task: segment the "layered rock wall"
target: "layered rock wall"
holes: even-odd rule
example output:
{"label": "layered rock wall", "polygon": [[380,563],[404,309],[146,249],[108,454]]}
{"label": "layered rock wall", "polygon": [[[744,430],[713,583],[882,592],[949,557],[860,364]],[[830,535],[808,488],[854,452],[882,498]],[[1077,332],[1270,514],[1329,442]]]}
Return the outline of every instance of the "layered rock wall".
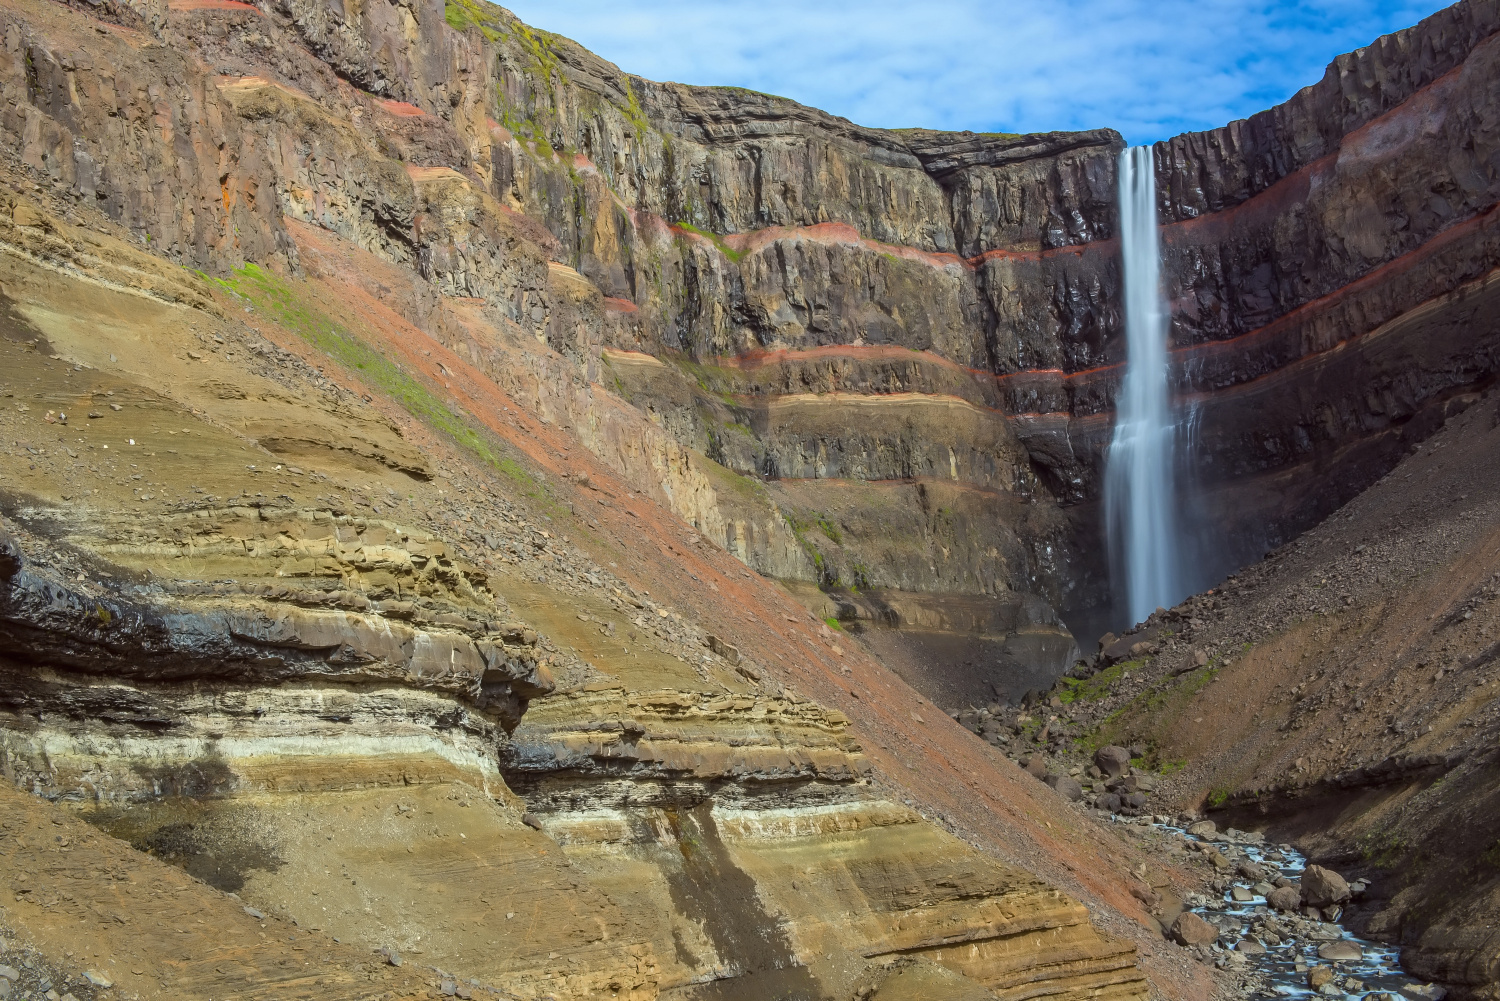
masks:
{"label": "layered rock wall", "polygon": [[[351,7],[293,0],[274,6],[180,3],[165,13],[109,7],[114,24],[85,48],[48,33],[48,8],[9,21],[4,83],[19,164],[182,262],[218,270],[244,259],[299,262],[297,223],[331,232],[570,359],[574,375],[539,356],[520,379],[570,428],[595,426],[586,386],[599,381],[637,404],[667,435],[594,433],[588,445],[757,570],[796,579],[967,595],[1038,594],[1088,628],[1110,613],[1096,499],[1122,355],[1112,131],[1015,136],[871,130],[767,94],[645,81],[483,2]],[[1467,1],[1334,63],[1320,82],[1254,119],[1160,144],[1157,157],[1177,380],[1196,442],[1191,478],[1203,498],[1233,486],[1250,497],[1197,562],[1208,578],[1317,519],[1405,449],[1404,426],[1420,437],[1446,398],[1495,370],[1489,343],[1370,353],[1371,332],[1409,311],[1494,267],[1494,4]],[[973,412],[947,397],[916,405],[922,378],[891,379],[890,349],[910,351],[917,370],[951,365],[940,394],[982,404]],[[833,367],[807,387],[724,377],[772,351],[782,371]],[[938,518],[911,487],[929,480],[959,485],[976,518]],[[918,533],[913,551],[841,545],[864,527],[875,536]],[[847,504],[852,486],[861,518],[829,534],[805,531]],[[661,371],[607,363],[605,350],[641,352],[671,362]],[[831,390],[868,399],[808,399]],[[1287,492],[1310,478],[1325,489]],[[862,426],[851,438],[829,422]]]}

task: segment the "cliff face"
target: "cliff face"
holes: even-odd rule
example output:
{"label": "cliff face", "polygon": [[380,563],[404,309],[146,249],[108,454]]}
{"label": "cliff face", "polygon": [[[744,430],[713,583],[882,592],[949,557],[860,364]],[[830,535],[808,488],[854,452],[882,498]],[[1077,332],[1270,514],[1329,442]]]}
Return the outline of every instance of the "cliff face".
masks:
{"label": "cliff face", "polygon": [[[553,226],[588,275],[608,275],[636,341],[612,342],[671,360],[684,351],[697,363],[681,374],[624,363],[614,372],[630,397],[683,441],[738,472],[761,475],[813,559],[811,568],[752,563],[780,576],[816,574],[825,583],[995,597],[1037,592],[1083,627],[1109,618],[1096,500],[1122,354],[1113,194],[1118,137],[1108,132],[1022,137],[869,132],[772,98],[634,82],[648,123],[662,122],[675,155],[640,201],[620,174],[621,198],[676,226],[667,259],[626,249],[641,238],[641,217],[603,241]],[[1444,401],[1495,372],[1494,339],[1488,328],[1435,327],[1412,313],[1495,267],[1494,5],[1465,3],[1333,63],[1323,79],[1280,107],[1210,133],[1183,136],[1158,146],[1158,181],[1173,324],[1175,378],[1197,446],[1187,475],[1197,488],[1188,516],[1214,524],[1198,537],[1200,585],[1314,523],[1379,475],[1445,416]],[[511,115],[549,123],[551,142],[596,155],[602,139],[523,86]],[[932,507],[974,516],[933,517],[910,486],[944,481],[965,500]],[[859,542],[862,535],[919,537],[928,559]],[[952,397],[979,405],[986,431],[962,430],[935,414],[968,413]],[[872,203],[849,202],[880,177],[882,194]],[[1018,465],[993,441],[1020,444]],[[811,527],[838,520],[834,534]]]}
{"label": "cliff face", "polygon": [[[1096,502],[1122,348],[1114,224],[1114,133],[1013,137],[869,131],[772,97],[614,78],[564,41],[535,36],[591,97],[565,97],[564,71],[538,87],[536,65],[508,52],[508,28],[494,24],[509,132],[496,175],[522,207],[545,219],[571,261],[619,303],[615,345],[672,361],[664,371],[625,363],[614,374],[629,396],[684,442],[738,472],[766,477],[773,502],[795,524],[818,525],[852,488],[862,512],[890,511],[874,534],[919,534],[930,561],[858,545],[862,524],[797,534],[813,565],[752,564],[781,576],[820,576],[823,582],[995,597],[1031,591],[1091,622],[1106,601]],[[1367,335],[1493,269],[1495,7],[1465,3],[1333,63],[1322,81],[1252,120],[1160,144],[1157,157],[1178,383],[1199,445],[1191,470],[1204,505],[1230,492],[1244,499],[1202,560],[1204,581],[1315,522],[1370,481],[1432,427],[1446,398],[1494,372],[1493,339],[1478,331],[1455,338],[1408,321],[1401,337]],[[535,167],[536,138],[600,177],[623,211],[600,211],[604,196],[582,198],[591,232],[562,217],[552,175]],[[952,524],[925,511],[908,485],[945,479],[985,514]],[[949,430],[954,399],[934,400],[925,415],[910,393],[978,402],[992,431]],[[659,158],[624,127],[607,126],[622,105],[627,121],[662,133]],[[990,441],[1021,444],[1019,466]],[[1006,510],[1018,495],[1029,516]]]}

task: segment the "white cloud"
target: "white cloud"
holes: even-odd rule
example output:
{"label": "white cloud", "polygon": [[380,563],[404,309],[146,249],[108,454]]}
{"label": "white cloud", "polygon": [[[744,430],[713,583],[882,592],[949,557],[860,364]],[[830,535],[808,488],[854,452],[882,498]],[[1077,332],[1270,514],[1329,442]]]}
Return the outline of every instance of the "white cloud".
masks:
{"label": "white cloud", "polygon": [[531,25],[571,37],[626,70],[652,79],[740,86],[789,97],[866,125],[1023,132],[1110,126],[1137,143],[1220,125],[1270,106],[1320,78],[1330,58],[1416,21],[1445,5],[1434,0],[1320,0],[1260,2],[1237,0],[944,0],[922,3],[877,0],[815,4],[790,0],[761,0],[757,3],[671,0],[514,0],[506,5]]}

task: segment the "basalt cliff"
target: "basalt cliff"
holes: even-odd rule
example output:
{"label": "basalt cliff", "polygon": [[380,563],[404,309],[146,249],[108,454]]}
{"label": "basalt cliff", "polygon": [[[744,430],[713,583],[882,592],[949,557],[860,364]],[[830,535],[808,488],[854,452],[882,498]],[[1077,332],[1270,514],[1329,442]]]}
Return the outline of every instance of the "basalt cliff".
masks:
{"label": "basalt cliff", "polygon": [[[1013,765],[999,730],[975,739],[959,710],[1036,699],[1118,622],[1099,525],[1101,475],[1123,357],[1113,131],[1018,136],[868,129],[768,94],[645,81],[482,0],[0,0],[0,715],[1,945],[26,961],[15,981],[84,997],[993,998],[1211,997],[1226,981],[1163,940],[1160,904],[1195,879]],[[1340,60],[1282,107],[1156,147],[1177,392],[1193,402],[1203,588],[1339,510],[1480,394],[1500,367],[1500,311],[1489,307],[1500,242],[1500,4],[1466,1]],[[1482,996],[1496,981],[1493,943],[1458,936],[1465,977],[1431,974]],[[1413,935],[1446,917],[1408,905]],[[1182,781],[1181,806],[1202,806],[1208,792]],[[1015,733],[1046,748],[1063,727]]]}

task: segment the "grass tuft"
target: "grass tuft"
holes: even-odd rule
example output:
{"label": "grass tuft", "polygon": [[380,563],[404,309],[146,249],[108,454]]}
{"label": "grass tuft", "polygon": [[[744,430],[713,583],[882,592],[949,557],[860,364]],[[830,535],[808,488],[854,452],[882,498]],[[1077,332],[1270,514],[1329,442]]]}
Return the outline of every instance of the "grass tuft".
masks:
{"label": "grass tuft", "polygon": [[685,221],[680,221],[675,225],[686,231],[706,238],[718,249],[723,256],[736,263],[742,258],[744,252],[734,250],[728,246],[721,235],[700,229]]}
{"label": "grass tuft", "polygon": [[461,32],[467,31],[471,27],[477,27],[486,39],[491,42],[497,42],[505,34],[499,27],[499,19],[491,5],[480,0],[445,0],[445,21],[453,30]]}

